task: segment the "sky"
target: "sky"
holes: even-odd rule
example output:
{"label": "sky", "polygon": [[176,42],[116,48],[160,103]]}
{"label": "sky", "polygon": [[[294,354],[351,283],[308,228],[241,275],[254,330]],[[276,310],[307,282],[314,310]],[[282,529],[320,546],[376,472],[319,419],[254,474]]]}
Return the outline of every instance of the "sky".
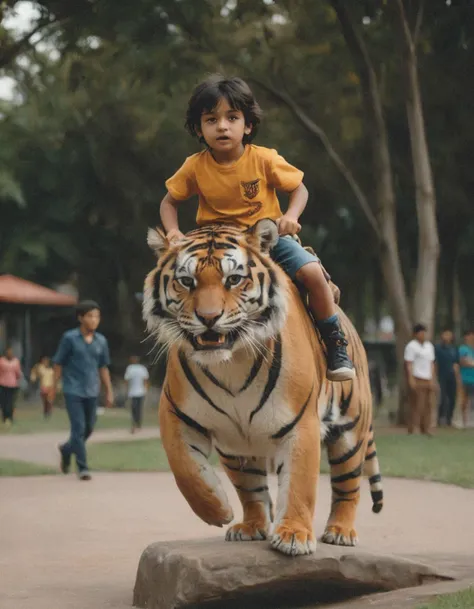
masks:
{"label": "sky", "polygon": [[[8,17],[4,19],[3,24],[5,28],[14,31],[16,35],[20,36],[29,31],[31,24],[38,12],[33,3],[25,1],[20,1],[15,6],[15,10]],[[13,97],[14,80],[8,77],[0,77],[0,98],[5,99],[9,99]]]}

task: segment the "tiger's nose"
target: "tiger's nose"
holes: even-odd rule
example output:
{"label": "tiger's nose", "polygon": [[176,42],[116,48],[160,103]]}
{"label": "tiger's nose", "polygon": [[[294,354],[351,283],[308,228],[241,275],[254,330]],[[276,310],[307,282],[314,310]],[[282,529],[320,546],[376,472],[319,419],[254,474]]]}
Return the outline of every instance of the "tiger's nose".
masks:
{"label": "tiger's nose", "polygon": [[195,311],[197,317],[208,329],[212,328],[215,324],[222,316],[224,311],[222,310],[218,313],[215,311],[206,312],[202,311]]}

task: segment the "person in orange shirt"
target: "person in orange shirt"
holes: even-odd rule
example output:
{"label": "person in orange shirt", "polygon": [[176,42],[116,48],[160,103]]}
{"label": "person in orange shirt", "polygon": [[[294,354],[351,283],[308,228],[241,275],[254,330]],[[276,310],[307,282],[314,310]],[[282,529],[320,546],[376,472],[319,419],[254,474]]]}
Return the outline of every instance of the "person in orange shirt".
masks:
{"label": "person in orange shirt", "polygon": [[[354,379],[355,371],[346,349],[347,343],[338,318],[332,292],[323,272],[319,259],[304,249],[292,236],[301,230],[299,219],[307,204],[308,192],[303,182],[303,172],[291,165],[275,150],[251,144],[257,133],[262,111],[248,85],[240,78],[225,78],[220,75],[213,75],[195,88],[188,105],[186,127],[189,133],[205,145],[205,150],[187,158],[181,167],[166,183],[167,193],[160,205],[160,216],[168,241],[173,242],[183,237],[178,225],[178,206],[195,194],[199,197],[197,225],[230,223],[247,229],[263,218],[273,219],[278,226],[279,240],[271,252],[271,256],[295,282],[303,285],[309,293],[310,307],[327,350],[327,378],[334,381]],[[276,191],[288,192],[289,204],[286,213],[282,215]]]}

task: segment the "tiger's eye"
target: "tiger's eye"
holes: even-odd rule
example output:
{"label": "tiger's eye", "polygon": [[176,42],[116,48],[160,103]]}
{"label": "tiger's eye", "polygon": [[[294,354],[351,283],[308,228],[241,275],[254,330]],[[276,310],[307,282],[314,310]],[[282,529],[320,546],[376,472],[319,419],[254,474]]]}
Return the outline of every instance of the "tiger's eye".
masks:
{"label": "tiger's eye", "polygon": [[178,278],[179,283],[184,287],[188,289],[190,289],[194,287],[194,279],[191,277],[187,276],[183,276],[183,277]]}
{"label": "tiger's eye", "polygon": [[226,282],[229,286],[234,286],[238,285],[241,281],[243,279],[241,275],[234,274],[228,276]]}

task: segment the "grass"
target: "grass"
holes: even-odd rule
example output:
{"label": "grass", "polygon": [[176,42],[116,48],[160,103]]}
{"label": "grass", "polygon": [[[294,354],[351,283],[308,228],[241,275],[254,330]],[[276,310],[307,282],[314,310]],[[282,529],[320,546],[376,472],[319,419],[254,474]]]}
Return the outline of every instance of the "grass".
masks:
{"label": "grass", "polygon": [[418,609],[472,609],[474,606],[474,588],[470,588],[453,594],[439,596],[426,604],[421,605]]}
{"label": "grass", "polygon": [[5,459],[0,459],[0,477],[17,476],[35,476],[57,474],[56,470],[48,466],[25,462]]}
{"label": "grass", "polygon": [[[474,488],[474,470],[472,463],[474,440],[474,430],[440,430],[434,439],[421,436],[409,436],[395,431],[389,432],[381,429],[380,434],[376,435],[377,448],[383,476],[405,477],[449,483],[468,488]],[[166,455],[158,439],[124,441],[96,444],[90,444],[88,450],[91,467],[96,470],[117,471],[169,471]],[[328,468],[324,458],[321,471],[327,472]],[[211,459],[214,464],[218,462],[215,456]]]}
{"label": "grass", "polygon": [[451,429],[439,429],[433,438],[417,435],[409,436],[404,432],[390,430],[380,430],[380,434],[375,429],[375,438],[381,469],[382,475],[387,476],[420,479],[454,484],[466,488],[474,488],[474,469],[472,461],[474,452],[474,429],[461,430]]}
{"label": "grass", "polygon": [[[38,433],[44,433],[67,430],[69,429],[69,422],[65,408],[55,407],[51,418],[44,420],[40,403],[34,405],[19,405],[15,410],[15,423],[7,430],[4,426],[0,425],[0,438],[2,435]],[[114,408],[112,409],[106,409],[105,413],[97,417],[96,430],[107,429],[127,429],[130,425],[130,413],[128,409],[120,408]],[[157,408],[145,407],[143,413],[144,419],[143,426],[157,426],[158,415],[157,414]]]}

